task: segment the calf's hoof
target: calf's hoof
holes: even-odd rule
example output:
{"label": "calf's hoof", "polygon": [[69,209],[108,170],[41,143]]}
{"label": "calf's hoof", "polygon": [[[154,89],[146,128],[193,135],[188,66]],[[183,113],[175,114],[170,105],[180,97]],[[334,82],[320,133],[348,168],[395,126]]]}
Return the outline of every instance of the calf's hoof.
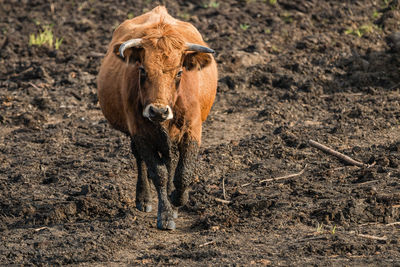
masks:
{"label": "calf's hoof", "polygon": [[152,205],[148,203],[136,202],[136,208],[141,211],[143,212],[147,212],[147,213],[152,211]]}

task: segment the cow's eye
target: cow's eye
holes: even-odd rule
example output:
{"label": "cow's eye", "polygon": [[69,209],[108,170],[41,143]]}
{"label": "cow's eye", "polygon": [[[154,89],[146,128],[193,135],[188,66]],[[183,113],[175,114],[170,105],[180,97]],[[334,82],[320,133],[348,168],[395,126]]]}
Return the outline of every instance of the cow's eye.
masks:
{"label": "cow's eye", "polygon": [[176,75],[177,78],[180,78],[183,72],[182,70],[179,70]]}
{"label": "cow's eye", "polygon": [[144,77],[146,76],[146,72],[143,66],[139,66],[139,71],[141,76]]}
{"label": "cow's eye", "polygon": [[140,83],[143,84],[145,83],[147,75],[145,70],[143,66],[139,66],[139,73]]}

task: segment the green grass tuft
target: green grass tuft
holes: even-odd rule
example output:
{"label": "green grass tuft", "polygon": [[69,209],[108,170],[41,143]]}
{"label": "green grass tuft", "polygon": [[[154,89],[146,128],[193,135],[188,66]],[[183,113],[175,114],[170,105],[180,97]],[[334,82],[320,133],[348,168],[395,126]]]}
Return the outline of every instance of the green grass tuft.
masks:
{"label": "green grass tuft", "polygon": [[240,28],[245,31],[246,30],[251,26],[248,24],[240,24]]}
{"label": "green grass tuft", "polygon": [[221,3],[219,3],[215,1],[211,0],[211,1],[208,2],[210,3],[205,3],[203,4],[203,8],[210,8],[208,7],[213,8],[218,8],[220,4]]}
{"label": "green grass tuft", "polygon": [[[64,39],[62,38],[55,38],[53,33],[52,30],[53,25],[45,25],[44,27],[43,25],[43,30],[39,31],[39,33],[35,34],[30,34],[29,39],[29,46],[46,46],[51,49],[55,48],[57,50],[59,49]],[[41,23],[37,24],[38,25]]]}
{"label": "green grass tuft", "polygon": [[[360,38],[361,37],[374,31],[374,25],[370,24],[365,24],[361,26],[360,27],[355,29],[351,28],[347,29],[344,33],[354,35]],[[376,26],[375,27],[376,29]]]}

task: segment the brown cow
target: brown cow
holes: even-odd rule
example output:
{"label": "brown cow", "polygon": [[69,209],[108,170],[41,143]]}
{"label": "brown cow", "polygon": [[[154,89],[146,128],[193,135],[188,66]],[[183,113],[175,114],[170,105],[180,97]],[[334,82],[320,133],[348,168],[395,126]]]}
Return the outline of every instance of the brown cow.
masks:
{"label": "brown cow", "polygon": [[211,55],[214,51],[207,47],[197,29],[189,23],[180,21],[170,16],[164,6],[159,6],[141,16],[125,21],[116,29],[101,67],[98,78],[98,96],[103,113],[112,126],[130,136],[132,151],[137,161],[138,173],[136,196],[136,206],[140,211],[151,212],[151,193],[149,181],[153,180],[158,196],[158,210],[157,225],[159,229],[175,229],[176,208],[186,203],[188,199],[188,189],[196,174],[196,162],[201,141],[202,123],[208,115],[216,95],[217,79],[217,69],[215,61]]}

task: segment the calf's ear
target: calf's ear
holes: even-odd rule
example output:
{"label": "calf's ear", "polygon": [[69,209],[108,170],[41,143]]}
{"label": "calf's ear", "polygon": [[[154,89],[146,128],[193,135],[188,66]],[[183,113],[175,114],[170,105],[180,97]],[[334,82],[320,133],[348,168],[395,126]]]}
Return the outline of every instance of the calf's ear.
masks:
{"label": "calf's ear", "polygon": [[198,69],[198,70],[207,66],[211,63],[212,59],[212,56],[208,53],[194,52],[196,53],[187,53],[184,58],[183,65],[189,71],[194,69]]}
{"label": "calf's ear", "polygon": [[113,46],[113,53],[120,59],[125,62],[129,63],[134,64],[137,62],[142,62],[142,61],[144,54],[144,49],[142,48],[134,47],[125,49],[123,57],[120,53],[119,50],[119,49],[122,44],[123,43],[119,43]]}

